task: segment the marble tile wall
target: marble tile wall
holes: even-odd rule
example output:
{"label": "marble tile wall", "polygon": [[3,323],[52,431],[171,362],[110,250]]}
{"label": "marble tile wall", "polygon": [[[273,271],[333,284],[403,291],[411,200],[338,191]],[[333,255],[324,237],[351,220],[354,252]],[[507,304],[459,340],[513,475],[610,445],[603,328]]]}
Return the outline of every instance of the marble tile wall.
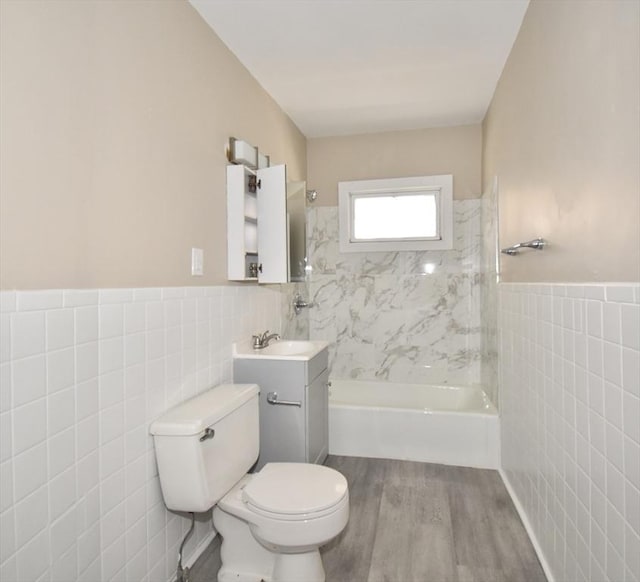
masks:
{"label": "marble tile wall", "polygon": [[500,378],[502,461],[504,475],[530,526],[530,531],[553,578],[558,581],[640,582],[640,286],[636,284],[607,285],[501,284],[499,288]]}
{"label": "marble tile wall", "polygon": [[498,211],[497,178],[481,198],[481,273],[480,278],[481,344],[481,383],[486,393],[496,406],[499,406],[498,387],[498,349],[497,316],[499,242],[498,237]]}
{"label": "marble tile wall", "polygon": [[[169,408],[210,387],[232,380],[231,342],[245,340],[258,331],[281,329],[280,315],[291,286],[263,288],[252,285],[243,286],[86,290],[82,291],[0,292],[0,579],[4,581],[119,581],[165,582],[174,579],[178,546],[189,525],[186,518],[164,508],[148,424]],[[213,533],[209,514],[198,517],[196,532],[189,541],[184,555],[189,559]]]}
{"label": "marble tile wall", "polygon": [[382,380],[402,382],[461,385],[480,384],[481,366],[480,278],[481,262],[480,200],[454,201],[454,250],[371,253],[339,253],[338,207],[311,207],[308,216],[308,256],[312,271],[308,282],[311,299],[316,304],[309,314],[310,339],[323,339],[330,342],[330,363],[332,376],[339,378]]}

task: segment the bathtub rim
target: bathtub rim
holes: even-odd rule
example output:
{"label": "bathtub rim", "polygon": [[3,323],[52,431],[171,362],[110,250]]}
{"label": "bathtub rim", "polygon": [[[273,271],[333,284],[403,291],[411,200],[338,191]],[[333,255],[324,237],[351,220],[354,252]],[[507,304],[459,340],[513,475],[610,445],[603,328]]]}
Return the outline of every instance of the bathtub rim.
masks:
{"label": "bathtub rim", "polygon": [[468,408],[470,409],[450,409],[432,408],[420,406],[414,407],[372,404],[367,404],[365,401],[356,403],[352,402],[342,402],[331,398],[331,392],[329,396],[329,407],[339,407],[356,410],[363,409],[380,411],[394,411],[411,412],[423,414],[464,415],[464,416],[473,415],[493,417],[500,416],[499,410],[488,396],[486,391],[480,386],[459,386],[435,384],[425,384],[402,382],[393,382],[377,380],[368,380],[329,378],[329,385],[330,389],[335,386],[334,382],[355,382],[364,384],[369,383],[379,386],[386,384],[416,387],[426,387],[441,390],[469,390],[481,392],[484,402],[490,407],[486,409]]}

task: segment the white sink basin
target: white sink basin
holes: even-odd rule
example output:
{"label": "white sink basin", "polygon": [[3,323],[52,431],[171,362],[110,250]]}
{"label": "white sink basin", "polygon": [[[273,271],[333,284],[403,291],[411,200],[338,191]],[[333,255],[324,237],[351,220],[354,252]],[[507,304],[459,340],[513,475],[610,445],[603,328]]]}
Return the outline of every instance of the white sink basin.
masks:
{"label": "white sink basin", "polygon": [[271,342],[268,347],[260,349],[253,349],[251,342],[233,344],[233,358],[265,359],[292,360],[310,360],[329,344],[325,341],[283,340]]}

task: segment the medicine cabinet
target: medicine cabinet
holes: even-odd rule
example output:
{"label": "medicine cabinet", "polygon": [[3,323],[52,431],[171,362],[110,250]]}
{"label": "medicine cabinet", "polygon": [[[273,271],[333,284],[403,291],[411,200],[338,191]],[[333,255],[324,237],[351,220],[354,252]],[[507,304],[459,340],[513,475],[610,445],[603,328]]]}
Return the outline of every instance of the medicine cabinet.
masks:
{"label": "medicine cabinet", "polygon": [[260,283],[281,283],[304,280],[306,262],[305,207],[306,184],[302,182],[287,183],[285,165],[279,165],[255,170],[243,165],[229,165],[227,169],[227,199],[228,279],[235,281],[256,281]]}

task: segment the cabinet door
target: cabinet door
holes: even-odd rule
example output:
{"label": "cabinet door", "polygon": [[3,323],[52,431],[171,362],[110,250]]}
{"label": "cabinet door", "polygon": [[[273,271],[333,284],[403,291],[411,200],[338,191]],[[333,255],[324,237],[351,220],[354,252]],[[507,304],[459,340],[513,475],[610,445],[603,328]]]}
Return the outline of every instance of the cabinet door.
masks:
{"label": "cabinet door", "polygon": [[258,250],[259,262],[262,268],[258,277],[259,283],[284,283],[288,281],[289,265],[288,223],[287,218],[286,193],[286,169],[284,165],[280,165],[258,170],[257,175],[260,185],[257,196],[258,216]]}
{"label": "cabinet door", "polygon": [[[265,381],[261,381],[260,402],[260,455],[257,470],[269,462],[305,462],[305,391],[301,383],[298,387],[288,386],[286,381],[282,383]],[[269,392],[276,392],[278,400],[300,402],[300,407],[280,404],[272,404],[267,401]]]}
{"label": "cabinet door", "polygon": [[256,194],[251,192],[248,186],[250,177],[254,176],[254,172],[245,166],[239,165],[234,166],[230,165],[227,169],[227,250],[228,280],[250,280],[249,263],[258,261],[257,248],[257,208]]}
{"label": "cabinet door", "polygon": [[306,458],[307,462],[321,464],[328,454],[328,381],[329,373],[326,369],[306,388],[307,394],[307,453]]}

